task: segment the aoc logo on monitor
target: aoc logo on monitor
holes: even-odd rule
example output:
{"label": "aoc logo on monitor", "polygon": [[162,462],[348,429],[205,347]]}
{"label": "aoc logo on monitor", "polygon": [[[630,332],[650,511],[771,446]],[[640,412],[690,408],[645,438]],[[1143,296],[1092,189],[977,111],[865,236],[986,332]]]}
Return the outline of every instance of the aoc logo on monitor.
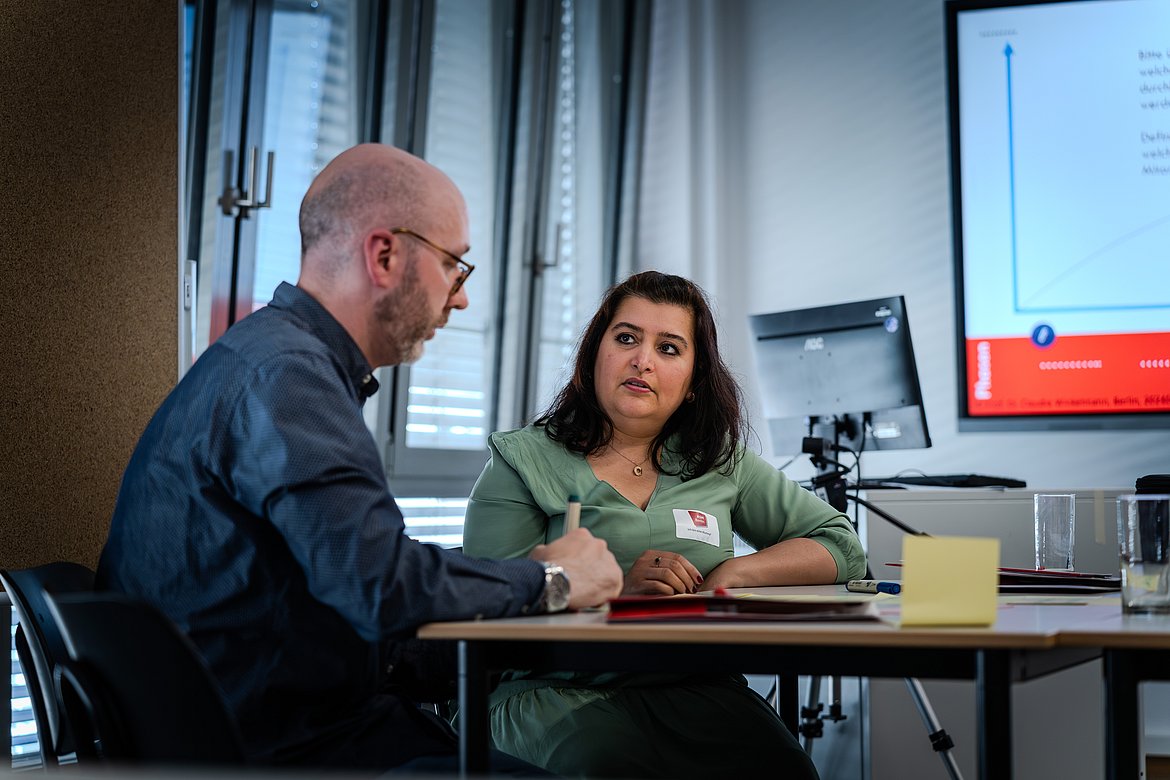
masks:
{"label": "aoc logo on monitor", "polygon": [[812,351],[823,350],[825,345],[823,337],[818,336],[816,337],[811,337],[806,339],[804,343],[804,351]]}

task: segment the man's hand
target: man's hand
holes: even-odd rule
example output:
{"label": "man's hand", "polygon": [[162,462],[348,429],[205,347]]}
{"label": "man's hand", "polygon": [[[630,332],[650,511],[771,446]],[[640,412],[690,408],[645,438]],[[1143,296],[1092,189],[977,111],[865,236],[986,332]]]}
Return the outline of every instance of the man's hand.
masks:
{"label": "man's hand", "polygon": [[535,560],[550,562],[562,566],[569,580],[570,590],[569,609],[577,609],[601,605],[621,592],[622,572],[614,557],[603,540],[596,538],[586,529],[579,528],[547,545],[537,545],[527,557]]}
{"label": "man's hand", "polygon": [[680,554],[666,551],[646,550],[634,563],[625,577],[622,591],[622,595],[672,595],[678,593],[695,593],[703,582],[703,578],[695,566]]}

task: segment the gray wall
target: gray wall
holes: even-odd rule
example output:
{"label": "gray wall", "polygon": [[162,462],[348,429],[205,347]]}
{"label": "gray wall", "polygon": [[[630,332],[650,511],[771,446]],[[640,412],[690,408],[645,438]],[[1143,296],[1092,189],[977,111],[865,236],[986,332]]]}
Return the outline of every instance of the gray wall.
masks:
{"label": "gray wall", "polygon": [[[727,351],[752,398],[755,426],[767,455],[771,445],[758,411],[758,393],[744,314],[900,294],[906,296],[934,448],[927,450],[871,453],[864,458],[870,476],[917,468],[927,472],[979,472],[1024,478],[1031,487],[1125,487],[1144,473],[1170,473],[1170,431],[967,433],[957,432],[952,258],[943,4],[941,0],[749,0],[719,3],[711,16],[715,30],[688,43],[693,47],[711,45],[715,52],[692,50],[692,60],[712,68],[721,92],[704,119],[679,132],[692,139],[701,123],[714,123],[719,146],[714,163],[694,167],[714,174],[702,183],[718,195],[715,222],[703,231],[720,235],[718,268],[696,273],[716,295]],[[643,192],[646,208],[661,219],[652,202],[677,194]],[[642,237],[646,256],[654,264],[654,229]],[[654,120],[652,145],[670,143]],[[804,461],[788,470],[795,477],[810,473]],[[701,217],[691,214],[690,236]]]}

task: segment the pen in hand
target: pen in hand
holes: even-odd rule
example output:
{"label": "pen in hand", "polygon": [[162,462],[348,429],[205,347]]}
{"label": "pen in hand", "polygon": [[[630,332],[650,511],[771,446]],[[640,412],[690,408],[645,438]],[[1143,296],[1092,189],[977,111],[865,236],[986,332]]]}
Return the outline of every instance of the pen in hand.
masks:
{"label": "pen in hand", "polygon": [[567,534],[579,527],[580,523],[580,515],[581,505],[579,497],[573,494],[568,497],[568,501],[564,521],[564,533]]}
{"label": "pen in hand", "polygon": [[899,594],[901,590],[901,583],[870,580],[851,580],[846,583],[846,590],[851,592],[875,594],[878,593]]}

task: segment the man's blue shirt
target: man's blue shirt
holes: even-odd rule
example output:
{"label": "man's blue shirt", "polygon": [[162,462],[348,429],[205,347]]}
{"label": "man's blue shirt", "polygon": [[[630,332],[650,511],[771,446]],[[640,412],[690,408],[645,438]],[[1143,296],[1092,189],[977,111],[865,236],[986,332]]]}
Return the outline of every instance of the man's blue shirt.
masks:
{"label": "man's blue shirt", "polygon": [[282,283],[270,305],[241,320],[207,350],[167,398],[144,432],[125,472],[98,574],[98,585],[142,597],[163,609],[192,639],[205,656],[239,718],[249,752],[259,761],[296,762],[322,744],[377,722],[391,723],[405,760],[434,750],[447,736],[432,733],[405,701],[379,692],[394,642],[427,621],[519,615],[540,598],[544,571],[534,560],[480,561],[408,539],[373,440],[362,418],[362,404],[378,388],[370,366],[345,329],[312,297],[297,287]]}

